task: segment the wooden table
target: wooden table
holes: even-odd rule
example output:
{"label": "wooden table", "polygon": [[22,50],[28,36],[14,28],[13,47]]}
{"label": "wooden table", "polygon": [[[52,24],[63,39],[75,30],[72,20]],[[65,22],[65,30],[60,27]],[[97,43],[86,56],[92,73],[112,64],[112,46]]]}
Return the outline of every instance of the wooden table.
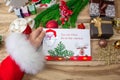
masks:
{"label": "wooden table", "polygon": [[[120,80],[120,64],[109,65],[105,65],[105,62],[103,61],[99,61],[94,58],[93,61],[89,61],[75,62],[77,61],[72,62],[68,61],[52,62],[53,61],[46,62],[46,65],[44,70],[36,75],[29,75],[27,74],[25,75],[23,80]],[[0,0],[0,35],[3,35],[4,37],[5,38],[8,34],[8,29],[10,24],[13,20],[17,18],[14,13],[9,13],[7,12],[8,8],[5,4],[3,0]],[[97,52],[98,47],[98,41],[96,38],[95,40],[91,40],[91,45],[96,47],[92,48],[92,53],[93,57]],[[88,9],[84,9],[82,13],[81,12],[79,18],[77,22],[79,23],[79,21],[83,19],[83,18],[87,20],[84,21],[88,22],[90,17],[86,16],[83,17],[83,15],[87,15],[89,13],[85,13],[89,10]],[[0,61],[2,61],[7,55],[4,45],[4,43],[2,47],[0,47]],[[116,16],[119,17],[120,17],[120,9],[118,7],[120,6],[120,2],[119,0],[115,0],[116,6],[116,12],[117,12]],[[115,33],[115,34],[109,41],[113,42],[114,41],[120,39],[120,34]],[[30,17],[36,17],[34,16],[36,15],[32,16]]]}

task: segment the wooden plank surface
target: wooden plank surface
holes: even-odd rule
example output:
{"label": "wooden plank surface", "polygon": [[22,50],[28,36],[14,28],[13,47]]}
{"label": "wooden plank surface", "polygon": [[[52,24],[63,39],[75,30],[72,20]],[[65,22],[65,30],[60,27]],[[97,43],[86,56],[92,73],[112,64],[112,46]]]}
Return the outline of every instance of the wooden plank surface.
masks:
{"label": "wooden plank surface", "polygon": [[[27,74],[25,75],[23,80],[119,80],[120,78],[120,64],[110,65],[105,65],[105,62],[103,61],[97,61],[95,54],[97,54],[99,49],[98,42],[98,40],[94,39],[96,40],[91,40],[91,45],[95,47],[92,47],[92,51],[93,61],[81,62],[75,62],[77,61],[72,62],[68,61],[60,62],[51,62],[53,61],[46,62],[46,65],[44,70],[36,75],[29,75]],[[14,13],[9,13],[7,12],[8,8],[3,1],[4,0],[0,0],[0,35],[4,35],[4,40],[8,34],[8,29],[10,24],[13,20],[17,18]],[[78,18],[78,23],[86,21],[89,21],[90,17],[89,16],[88,9],[88,5],[80,14]],[[4,43],[2,47],[0,47],[0,61],[2,61],[8,54],[7,55],[4,45]],[[115,0],[116,6],[116,12],[117,12],[116,16],[119,17],[120,17],[120,8],[119,10],[120,4],[120,0]],[[120,34],[117,34],[114,30],[115,34],[109,41],[114,42],[116,40],[120,39]],[[30,17],[33,17],[34,19],[35,15],[34,15]]]}

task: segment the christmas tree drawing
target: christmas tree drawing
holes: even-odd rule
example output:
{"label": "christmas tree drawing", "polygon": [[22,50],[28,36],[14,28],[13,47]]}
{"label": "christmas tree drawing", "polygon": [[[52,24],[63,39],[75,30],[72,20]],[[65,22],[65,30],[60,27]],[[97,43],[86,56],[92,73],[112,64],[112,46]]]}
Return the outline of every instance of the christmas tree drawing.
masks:
{"label": "christmas tree drawing", "polygon": [[56,48],[53,49],[55,50],[48,50],[48,52],[50,56],[57,56],[61,57],[68,58],[71,56],[73,56],[74,52],[70,50],[67,50],[65,46],[62,42],[59,42]]}

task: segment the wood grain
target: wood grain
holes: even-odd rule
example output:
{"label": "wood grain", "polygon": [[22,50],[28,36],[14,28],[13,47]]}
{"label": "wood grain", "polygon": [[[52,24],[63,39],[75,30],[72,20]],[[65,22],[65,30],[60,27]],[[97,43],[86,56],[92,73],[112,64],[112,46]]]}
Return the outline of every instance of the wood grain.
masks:
{"label": "wood grain", "polygon": [[[83,62],[85,61],[79,62],[73,61],[75,62],[65,61],[56,62],[50,61],[46,62],[46,65],[44,70],[36,75],[29,75],[27,74],[25,75],[23,80],[119,80],[120,78],[120,64],[110,65],[105,65],[105,62],[103,61],[98,61],[97,57],[95,56],[98,52],[99,48],[98,43],[98,39],[93,39],[95,40],[91,40],[92,52],[93,60],[91,61]],[[7,12],[8,8],[5,4],[3,0],[0,0],[0,35],[3,35],[4,39],[5,39],[8,34],[8,32],[9,26],[12,21],[17,18],[14,13],[9,13]],[[80,14],[77,21],[78,24],[82,22],[84,22],[88,23],[90,19],[89,15],[88,11],[89,13],[88,7],[90,6],[87,6]],[[2,48],[0,45],[0,61],[1,61],[8,55],[6,51],[4,43],[3,42]],[[120,17],[120,2],[119,0],[115,0],[116,6],[116,17]],[[120,39],[120,34],[117,34],[114,29],[114,34],[112,38],[108,40],[112,43],[115,41]],[[32,18],[33,18],[37,15],[33,15]]]}

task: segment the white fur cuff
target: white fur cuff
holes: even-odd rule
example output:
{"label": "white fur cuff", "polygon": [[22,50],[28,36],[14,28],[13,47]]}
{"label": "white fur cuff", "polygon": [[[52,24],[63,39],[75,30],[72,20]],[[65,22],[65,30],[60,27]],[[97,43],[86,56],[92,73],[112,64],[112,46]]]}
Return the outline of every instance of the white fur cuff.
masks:
{"label": "white fur cuff", "polygon": [[27,73],[34,74],[40,71],[44,66],[45,58],[44,60],[44,55],[41,53],[37,51],[36,50],[30,43],[27,39],[25,35],[18,33],[13,33],[11,34],[10,35],[6,40],[6,45],[7,51],[10,55],[16,62],[19,66],[20,66],[21,70],[25,71]]}

